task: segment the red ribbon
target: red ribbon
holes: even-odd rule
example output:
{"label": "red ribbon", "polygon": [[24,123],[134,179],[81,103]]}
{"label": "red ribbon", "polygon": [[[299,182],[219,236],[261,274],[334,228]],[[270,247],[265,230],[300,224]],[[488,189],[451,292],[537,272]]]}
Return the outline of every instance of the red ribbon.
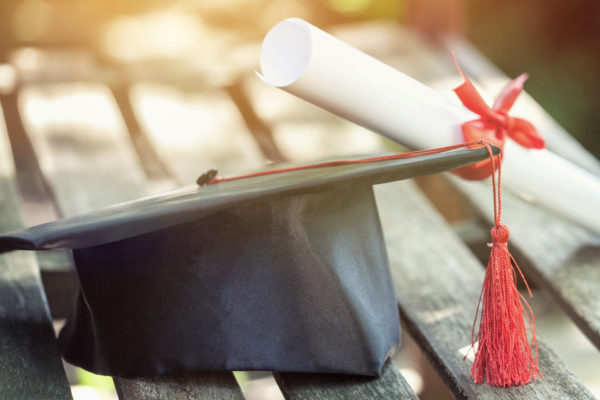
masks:
{"label": "red ribbon", "polygon": [[[541,149],[545,147],[545,142],[536,129],[530,122],[524,119],[510,116],[508,112],[523,89],[523,84],[528,77],[528,74],[522,74],[507,85],[496,99],[492,107],[487,105],[474,86],[462,71],[453,52],[452,57],[459,73],[465,81],[454,90],[464,106],[481,117],[461,124],[464,141],[469,142],[480,140],[484,140],[503,149],[507,136],[525,148]],[[486,178],[491,175],[491,161],[489,159],[454,170],[454,173],[466,179],[473,180],[478,180]],[[501,162],[501,154],[497,156],[497,161]]]}

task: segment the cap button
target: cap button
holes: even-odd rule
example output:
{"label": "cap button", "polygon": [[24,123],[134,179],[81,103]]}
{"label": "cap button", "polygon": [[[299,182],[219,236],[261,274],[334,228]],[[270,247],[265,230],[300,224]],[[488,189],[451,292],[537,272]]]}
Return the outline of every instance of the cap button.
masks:
{"label": "cap button", "polygon": [[217,176],[218,172],[219,171],[215,168],[211,168],[203,173],[197,178],[196,183],[200,186],[204,186],[208,184]]}

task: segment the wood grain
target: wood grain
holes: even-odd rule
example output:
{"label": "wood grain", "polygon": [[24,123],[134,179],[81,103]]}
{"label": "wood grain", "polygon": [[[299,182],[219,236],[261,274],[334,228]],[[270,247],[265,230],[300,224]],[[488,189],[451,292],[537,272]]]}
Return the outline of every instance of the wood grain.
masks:
{"label": "wood grain", "polygon": [[238,174],[245,171],[260,169],[264,164],[264,159],[259,146],[246,126],[243,118],[226,90],[216,89],[195,93],[185,93],[177,89],[148,84],[135,87],[131,94],[133,109],[148,143],[154,148],[158,158],[172,175],[179,185],[189,185],[194,183],[200,174],[211,168],[218,168],[219,174],[226,175]]}
{"label": "wood grain", "polygon": [[483,267],[452,231],[423,195],[417,191],[411,182],[403,182],[376,186],[375,190],[392,270],[392,275],[402,317],[410,333],[430,360],[450,389],[457,398],[503,399],[537,399],[562,398],[593,399],[592,395],[564,365],[545,344],[540,343],[540,368],[544,378],[523,386],[506,389],[474,384],[470,376],[471,361],[463,359],[463,352],[470,346],[471,330],[484,273]]}
{"label": "wood grain", "polygon": [[327,374],[279,373],[274,373],[275,378],[286,399],[293,400],[328,399],[332,400],[353,399],[419,399],[392,362],[388,362],[384,367],[382,376],[375,378],[371,377]]}
{"label": "wood grain", "polygon": [[129,84],[123,81],[109,85],[111,92],[120,112],[133,144],[135,147],[141,163],[147,177],[153,181],[170,180],[171,174],[160,160],[156,152],[149,142],[148,137],[143,134],[136,114],[131,104],[130,93],[131,89]]}
{"label": "wood grain", "polygon": [[172,376],[161,376],[150,378],[127,379],[123,378],[115,378],[115,385],[120,399],[161,400],[236,400],[240,400],[244,398],[235,378],[232,373],[224,373],[215,372],[213,373],[181,374]]}
{"label": "wood grain", "polygon": [[[21,252],[0,254],[0,399],[71,399],[70,389],[62,366],[39,274],[39,269],[33,254]],[[0,231],[3,232],[19,228],[23,224],[20,213],[10,149],[4,130],[0,128]]]}
{"label": "wood grain", "polygon": [[41,87],[27,87],[22,90],[20,96],[20,108],[24,125],[43,174],[50,187],[63,216],[69,216],[83,213],[122,201],[134,199],[146,190],[144,173],[138,158],[134,151],[123,121],[120,116],[110,92],[107,88],[94,84],[54,84]]}
{"label": "wood grain", "polygon": [[272,162],[282,162],[286,161],[274,141],[272,128],[261,119],[256,113],[253,106],[249,100],[241,80],[238,80],[226,88],[227,92],[238,109],[248,129],[252,134],[262,153],[266,159]]}
{"label": "wood grain", "polygon": [[[52,192],[41,172],[37,158],[23,124],[19,107],[18,92],[10,92],[0,96],[0,100],[6,116],[5,120],[16,167],[15,176],[21,199],[21,208],[23,212],[24,221],[27,226],[37,225],[57,219],[61,215],[55,204]],[[47,301],[53,318],[67,318],[71,311],[71,306],[75,298],[77,278],[73,269],[70,250],[56,250],[36,254],[46,295]],[[61,283],[67,283],[66,287]],[[62,284],[56,285],[57,281]]]}

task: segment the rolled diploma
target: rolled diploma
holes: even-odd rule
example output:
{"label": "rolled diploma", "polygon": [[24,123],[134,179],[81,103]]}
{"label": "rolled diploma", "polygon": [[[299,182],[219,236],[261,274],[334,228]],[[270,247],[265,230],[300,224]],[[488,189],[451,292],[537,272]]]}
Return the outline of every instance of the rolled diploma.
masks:
{"label": "rolled diploma", "polygon": [[[260,59],[261,73],[256,73],[264,82],[282,89],[305,100],[411,148],[422,149],[461,143],[460,125],[464,122],[478,117],[467,109],[450,102],[438,92],[315,27],[302,19],[292,18],[281,22],[271,29],[263,41]],[[547,150],[531,150],[523,148],[509,139],[505,146],[502,185],[581,225],[600,233],[600,178]]]}

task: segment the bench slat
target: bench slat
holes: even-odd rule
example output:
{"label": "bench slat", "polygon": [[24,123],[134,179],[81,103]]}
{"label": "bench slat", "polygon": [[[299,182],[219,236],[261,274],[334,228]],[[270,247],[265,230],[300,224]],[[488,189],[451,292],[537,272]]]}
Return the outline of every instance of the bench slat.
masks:
{"label": "bench slat", "polygon": [[190,400],[194,399],[217,400],[243,400],[244,398],[235,378],[232,373],[215,373],[182,374],[171,376],[131,379],[115,378],[115,385],[120,399],[125,400]]}
{"label": "bench slat", "polygon": [[[0,255],[0,350],[0,399],[71,399],[70,388],[61,361],[42,287],[37,264],[34,255],[18,252]],[[2,196],[6,194],[1,190]]]}
{"label": "bench slat", "polygon": [[[5,120],[14,156],[14,161],[16,168],[16,179],[21,197],[21,207],[24,219],[27,226],[35,225],[55,220],[60,214],[56,207],[51,191],[41,172],[38,161],[22,121],[19,108],[17,91],[13,91],[2,96],[2,105],[6,115]],[[71,306],[75,300],[78,282],[73,269],[70,250],[54,250],[36,254],[38,264],[41,271],[41,276],[52,318],[58,319],[67,318],[71,311]]]}
{"label": "bench slat", "polygon": [[330,400],[341,399],[419,399],[410,387],[396,367],[392,362],[388,362],[384,367],[382,376],[378,378],[359,376],[328,374],[280,373],[273,374],[280,388],[288,400],[317,399],[326,399]]}
{"label": "bench slat", "polygon": [[447,224],[411,182],[403,182],[377,186],[375,191],[392,270],[392,275],[402,316],[410,333],[421,347],[450,389],[457,398],[479,398],[532,399],[565,398],[592,399],[592,395],[564,365],[545,344],[539,343],[540,359],[540,369],[545,378],[523,386],[506,389],[474,384],[470,376],[471,360],[463,361],[463,354],[470,346],[471,330],[477,302],[483,281],[484,269],[468,249],[452,231]]}
{"label": "bench slat", "polygon": [[131,97],[133,108],[145,135],[160,159],[180,185],[194,184],[199,175],[211,168],[217,167],[220,175],[229,175],[260,168],[265,164],[260,148],[247,128],[235,104],[225,90],[214,89],[198,93],[184,93],[176,89],[147,84],[134,87]]}
{"label": "bench slat", "polygon": [[63,216],[69,216],[83,213],[119,202],[135,199],[145,192],[145,176],[136,155],[132,150],[132,145],[122,120],[119,116],[110,92],[107,88],[96,84],[54,84],[41,87],[24,87],[20,94],[22,117],[29,138],[44,176],[50,187]]}
{"label": "bench slat", "polygon": [[[21,252],[0,254],[0,399],[71,399],[70,388],[60,358],[35,258],[32,254]],[[3,126],[0,130],[0,231],[6,231],[22,227],[19,202],[14,177],[14,168],[12,164],[12,157],[6,133]]]}

